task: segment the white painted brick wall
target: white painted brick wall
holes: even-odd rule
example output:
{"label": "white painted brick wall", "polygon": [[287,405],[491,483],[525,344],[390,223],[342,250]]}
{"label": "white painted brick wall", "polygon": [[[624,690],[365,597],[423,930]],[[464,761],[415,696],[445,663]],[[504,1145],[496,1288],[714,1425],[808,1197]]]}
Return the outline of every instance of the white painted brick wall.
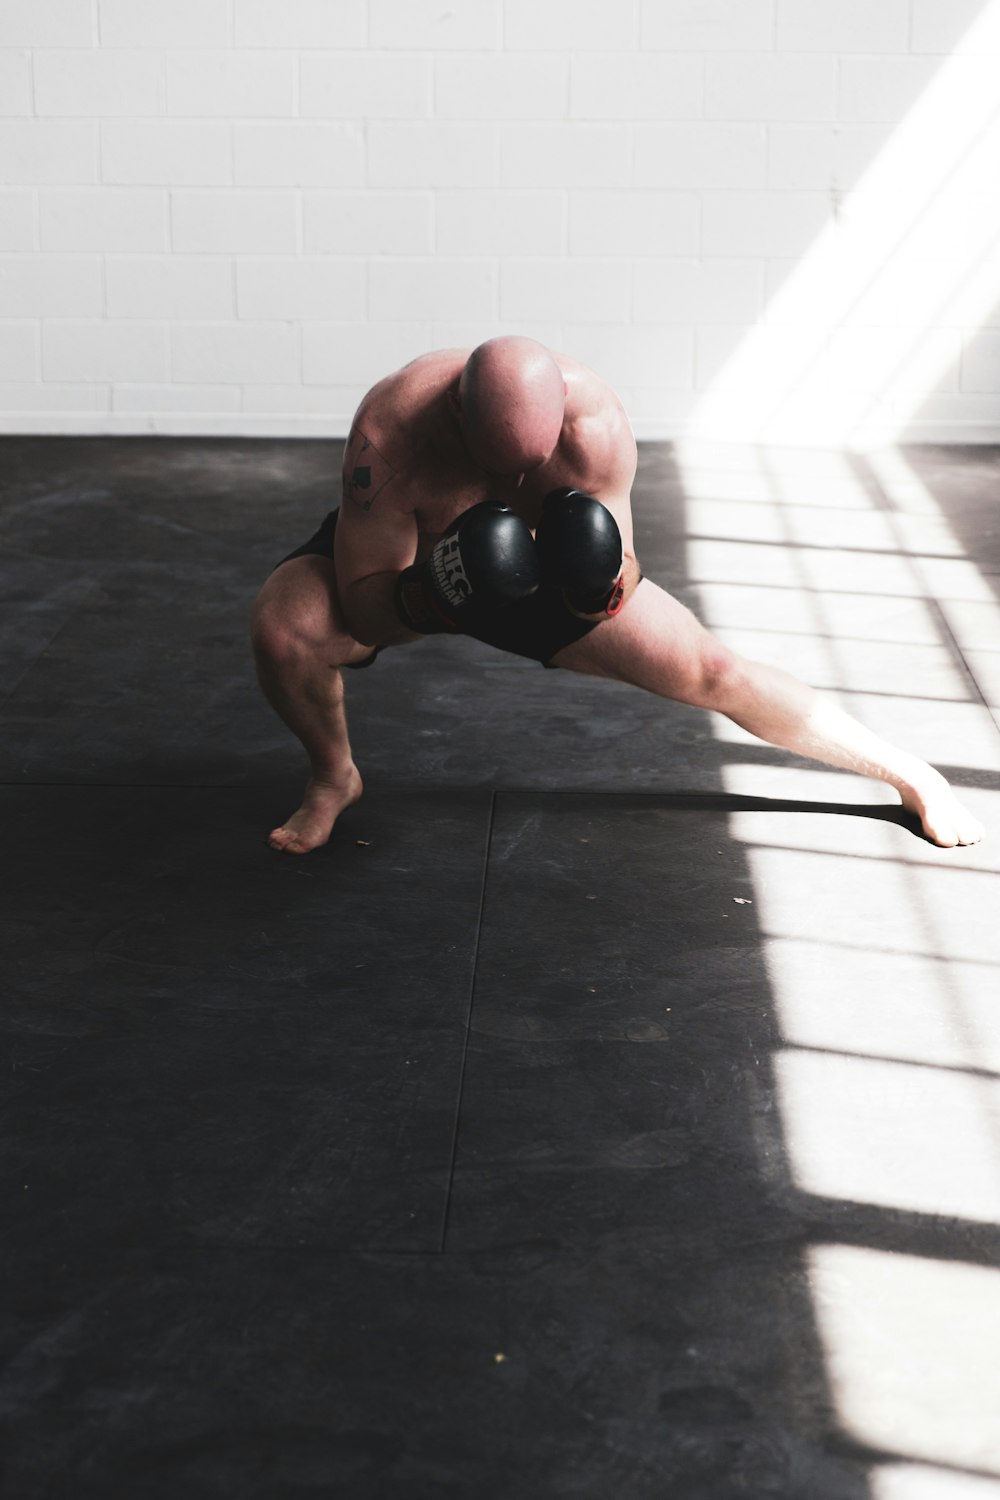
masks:
{"label": "white painted brick wall", "polygon": [[948,53],[980,14],[983,8],[982,0],[952,0],[946,5],[937,0],[913,0],[912,32],[911,43],[913,52]]}
{"label": "white painted brick wall", "polygon": [[367,182],[373,188],[410,189],[417,185],[429,188],[477,188],[495,182],[496,128],[492,125],[474,124],[439,124],[420,121],[415,123],[372,123],[367,130]]}
{"label": "white painted brick wall", "polygon": [[[367,6],[364,0],[283,0],[279,6],[271,0],[235,0],[235,42],[238,47],[259,48],[291,48],[296,50],[364,48],[367,41]],[[131,0],[120,0],[125,5]]]}
{"label": "white painted brick wall", "polygon": [[226,257],[202,258],[188,255],[152,256],[139,257],[107,256],[105,263],[106,289],[106,315],[112,319],[161,319],[166,322],[206,319],[218,322],[234,319],[236,313],[234,264]]}
{"label": "white painted brick wall", "polygon": [[1000,383],[1000,331],[988,330],[970,338],[962,359],[960,385],[962,391],[977,394],[995,394]]}
{"label": "white painted brick wall", "polygon": [[705,116],[714,120],[779,121],[830,120],[834,119],[837,60],[834,56],[806,54],[770,56],[719,55],[706,59]]}
{"label": "white painted brick wall", "polygon": [[0,325],[0,380],[6,381],[31,380],[37,378],[39,359],[39,332],[37,324],[4,320]]}
{"label": "white painted brick wall", "polygon": [[697,255],[700,247],[700,199],[693,193],[662,192],[654,189],[580,189],[569,193],[569,248],[572,256],[615,255],[634,258],[637,266],[646,256]]}
{"label": "white painted brick wall", "polygon": [[109,394],[106,386],[79,386],[51,383],[43,384],[39,378],[12,383],[0,382],[0,411],[26,413],[26,420],[34,412],[59,413],[59,420],[53,429],[61,431],[84,431],[94,426],[89,414],[107,413],[109,409]]}
{"label": "white painted brick wall", "polygon": [[[434,249],[434,197],[430,192],[380,191],[365,189],[357,192],[314,192],[305,197],[303,205],[303,249],[306,254],[326,253],[332,255],[427,255]],[[491,248],[479,246],[479,252],[489,254]],[[464,254],[466,247],[454,246],[456,250]]]}
{"label": "white painted brick wall", "polygon": [[702,60],[666,52],[630,53],[584,53],[572,57],[570,115],[575,120],[627,121],[654,120],[696,120],[701,113],[704,84]]}
{"label": "white painted brick wall", "polygon": [[432,346],[426,341],[430,325],[421,322],[391,323],[373,323],[359,317],[350,319],[350,309],[345,309],[345,319],[335,323],[310,322],[303,328],[303,374],[307,385],[322,385],[357,390],[359,394],[389,371],[396,368]]}
{"label": "white painted brick wall", "polygon": [[886,130],[880,125],[794,125],[773,125],[768,132],[768,163],[767,186],[774,190],[816,189],[841,192],[855,186],[885,143]]}
{"label": "white painted brick wall", "polygon": [[357,123],[297,122],[247,123],[236,125],[234,140],[235,182],[247,186],[270,186],[279,185],[308,188],[360,186],[364,181],[365,169],[363,133]]}
{"label": "white painted brick wall", "polygon": [[[566,252],[566,194],[559,189],[530,191],[488,190],[443,191],[437,195],[435,206],[436,235],[435,249],[445,255],[475,255],[487,257],[560,256]],[[400,249],[398,240],[393,250]]]}
{"label": "white painted brick wall", "polygon": [[[636,51],[638,0],[622,0],[606,4],[601,0],[504,0],[504,44],[508,49],[572,54],[582,50],[606,52]],[[396,0],[399,5],[407,4],[407,0]]]}
{"label": "white painted brick wall", "polygon": [[991,119],[1000,51],[999,0],[401,0],[0,0],[0,431],[344,434],[356,401],[376,378],[425,349],[524,330],[593,364],[622,390],[640,435],[665,436],[696,428],[719,391],[746,366],[745,382],[769,370],[805,403],[867,390],[875,406],[893,407],[887,372],[923,361],[929,372],[907,415],[910,436],[1000,439],[999,124]]}
{"label": "white painted brick wall", "polygon": [[633,321],[640,325],[666,323],[684,327],[723,324],[753,324],[759,313],[762,301],[762,266],[760,262],[723,259],[707,261],[678,259],[671,260],[654,259],[636,263],[633,274]]}
{"label": "white painted brick wall", "polygon": [[910,0],[847,0],[780,0],[776,36],[778,50],[802,53],[821,53],[835,56],[841,53],[899,53],[908,50],[911,8]]}
{"label": "white painted brick wall", "polygon": [[26,116],[32,114],[32,84],[31,55],[26,52],[18,52],[11,49],[0,53],[0,116]]}
{"label": "white painted brick wall", "polygon": [[[101,47],[106,49],[225,48],[232,43],[231,0],[171,0],[168,5],[159,0],[102,0],[99,9]],[[291,0],[285,0],[282,10],[287,15]]]}
{"label": "white painted brick wall", "polygon": [[172,412],[194,413],[237,413],[242,405],[239,385],[225,386],[136,385],[119,382],[114,386],[112,411],[125,413]]}
{"label": "white painted brick wall", "polygon": [[243,320],[276,320],[304,323],[313,319],[323,321],[336,319],[346,307],[363,310],[366,297],[366,265],[362,259],[301,258],[296,260],[242,259],[237,263],[237,314]]}
{"label": "white painted brick wall", "polygon": [[298,330],[295,326],[286,324],[234,322],[228,325],[175,323],[172,330],[171,375],[175,381],[195,385],[206,383],[254,384],[280,382],[294,383],[300,379],[301,365]]}
{"label": "white painted brick wall", "polygon": [[25,191],[0,190],[0,252],[29,252],[35,248],[36,238],[36,195]]}
{"label": "white painted brick wall", "polygon": [[771,51],[774,43],[774,0],[642,0],[641,45],[645,48],[655,48],[690,57],[715,52]]}
{"label": "white painted brick wall", "polygon": [[95,43],[94,16],[91,0],[3,0],[0,10],[0,47],[56,48],[63,47],[89,47]]}
{"label": "white painted brick wall", "polygon": [[257,117],[288,119],[294,115],[297,71],[295,55],[291,52],[273,51],[236,51],[226,52],[197,51],[164,56],[169,114],[177,116],[220,117],[228,118]]}
{"label": "white painted brick wall", "polygon": [[76,51],[37,50],[34,60],[34,90],[35,112],[40,117],[89,117],[162,115],[165,109],[165,83],[160,58],[156,54],[110,50]]}
{"label": "white painted brick wall", "polygon": [[228,123],[211,121],[157,121],[131,119],[104,121],[101,127],[101,182],[110,185],[149,186],[153,185],[174,186],[227,185],[233,182],[233,133]]}
{"label": "white painted brick wall", "polygon": [[167,378],[167,329],[160,323],[119,323],[90,321],[82,324],[67,320],[42,323],[42,366],[45,380],[78,382],[159,381]]}
{"label": "white painted brick wall", "polygon": [[98,183],[98,125],[94,122],[75,122],[31,120],[0,121],[0,184],[39,187],[60,184]]}
{"label": "white painted brick wall", "polygon": [[307,118],[334,118],[354,121],[379,120],[413,120],[429,118],[433,112],[434,58],[420,54],[390,54],[341,51],[335,54],[302,55],[300,72],[300,114]]}
{"label": "white painted brick wall", "polygon": [[766,260],[806,254],[821,232],[829,217],[829,202],[822,193],[788,192],[776,194],[733,191],[729,193],[705,193],[703,202],[702,250],[706,256],[758,255]]}
{"label": "white painted brick wall", "polygon": [[496,47],[499,41],[502,6],[501,0],[462,0],[458,3],[442,4],[440,0],[369,0],[369,46],[390,51],[402,48],[431,52],[447,49],[475,50]]}
{"label": "white painted brick wall", "polygon": [[[374,322],[396,323],[455,317],[484,322],[492,317],[497,301],[497,268],[491,259],[462,260],[438,257],[424,261],[411,256],[389,260],[373,260],[369,268],[368,313]],[[355,302],[344,304],[347,311],[361,310]]]}
{"label": "white painted brick wall", "polygon": [[234,254],[241,252],[294,256],[298,249],[298,223],[296,198],[291,192],[256,192],[240,190],[225,194],[208,191],[179,191],[172,194],[172,249],[181,253],[213,252]]}
{"label": "white painted brick wall", "polygon": [[96,188],[41,191],[38,195],[38,226],[40,247],[43,252],[68,254],[91,254],[95,252],[166,252],[169,246],[168,199],[164,191],[130,190],[115,187],[102,190]]}
{"label": "white painted brick wall", "polygon": [[683,125],[637,126],[634,131],[634,182],[637,187],[687,189],[697,193],[733,189],[742,190],[764,186],[767,157],[767,135],[764,125],[704,124],[699,121]]}
{"label": "white painted brick wall", "polygon": [[626,124],[544,123],[537,125],[514,125],[501,127],[500,146],[500,183],[506,187],[618,187],[628,185],[631,150],[631,128]]}
{"label": "white painted brick wall", "polygon": [[838,115],[846,123],[869,121],[896,122],[903,118],[928,86],[940,64],[937,58],[929,56],[846,57],[841,62]]}
{"label": "white painted brick wall", "polygon": [[101,319],[104,314],[103,262],[97,257],[16,256],[0,258],[0,318],[80,318]]}
{"label": "white painted brick wall", "polygon": [[531,53],[478,54],[442,54],[435,61],[433,100],[435,114],[442,119],[469,121],[484,117],[496,119],[560,120],[566,118],[569,93],[569,59]]}
{"label": "white painted brick wall", "polygon": [[691,391],[693,375],[693,339],[690,330],[685,327],[665,331],[662,327],[641,326],[636,328],[634,338],[624,345],[613,327],[596,327],[589,320],[566,327],[579,358],[605,373],[605,377],[620,387],[672,391]]}
{"label": "white painted brick wall", "polygon": [[621,325],[627,322],[630,287],[630,268],[628,260],[569,258],[548,259],[510,259],[502,266],[500,312],[506,320],[527,325],[549,318],[565,321],[584,314],[589,322]]}

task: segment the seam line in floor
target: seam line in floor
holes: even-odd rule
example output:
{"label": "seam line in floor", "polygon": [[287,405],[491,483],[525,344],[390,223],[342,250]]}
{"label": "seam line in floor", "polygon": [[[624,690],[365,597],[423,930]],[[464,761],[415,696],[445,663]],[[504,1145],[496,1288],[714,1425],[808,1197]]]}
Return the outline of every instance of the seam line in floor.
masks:
{"label": "seam line in floor", "polygon": [[454,1120],[452,1146],[438,1252],[445,1253],[458,1148],[469,1045],[471,1036],[476,984],[485,910],[487,884],[491,857],[497,798],[497,791],[491,794],[489,819],[485,844],[479,905],[465,1030],[460,1067]]}

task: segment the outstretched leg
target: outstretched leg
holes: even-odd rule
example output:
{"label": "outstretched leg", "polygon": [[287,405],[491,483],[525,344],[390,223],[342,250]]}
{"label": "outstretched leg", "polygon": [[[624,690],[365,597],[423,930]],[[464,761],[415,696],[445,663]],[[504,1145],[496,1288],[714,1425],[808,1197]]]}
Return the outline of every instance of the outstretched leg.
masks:
{"label": "outstretched leg", "polygon": [[946,847],[976,843],[984,836],[982,826],[958,801],[944,777],[925,762],[890,745],[820,694],[781,669],[742,658],[714,638],[684,606],[646,578],[639,585],[619,616],[556,655],[553,665],[628,682],[665,697],[723,713],[758,738],[830,765],[879,779],[896,788],[905,807],[917,815],[929,840]]}
{"label": "outstretched leg", "polygon": [[348,633],[338,606],[333,561],[312,554],[286,562],[267,578],[253,608],[251,634],[259,682],[268,701],[305,747],[312,769],[301,806],[288,820],[270,833],[268,842],[272,849],[301,855],[326,842],[341,811],[362,796],[362,781],[352,756],[345,713],[342,668],[370,656],[372,648],[358,643]]}

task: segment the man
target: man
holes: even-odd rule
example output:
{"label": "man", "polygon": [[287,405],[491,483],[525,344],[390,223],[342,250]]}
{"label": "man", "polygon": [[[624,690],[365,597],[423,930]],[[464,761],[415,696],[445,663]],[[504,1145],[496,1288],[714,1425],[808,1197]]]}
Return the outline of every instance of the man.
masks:
{"label": "man", "polygon": [[754,735],[787,750],[892,784],[932,841],[943,846],[972,844],[984,833],[935,769],[887,743],[783,670],[739,657],[706,631],[688,610],[641,574],[633,549],[630,492],[636,469],[636,446],[627,417],[614,391],[589,369],[524,337],[503,337],[466,350],[430,352],[378,383],[362,400],[345,447],[342,509],[328,517],[315,537],[275,569],[258,596],[253,615],[253,642],[261,687],[274,708],[307,749],[312,771],[301,807],[268,837],[272,849],[299,855],[326,843],[341,811],[362,796],[362,780],[352,758],[345,713],[343,670],[367,666],[382,648],[401,646],[438,630],[457,629],[552,666],[628,682],[662,696],[723,713]]}

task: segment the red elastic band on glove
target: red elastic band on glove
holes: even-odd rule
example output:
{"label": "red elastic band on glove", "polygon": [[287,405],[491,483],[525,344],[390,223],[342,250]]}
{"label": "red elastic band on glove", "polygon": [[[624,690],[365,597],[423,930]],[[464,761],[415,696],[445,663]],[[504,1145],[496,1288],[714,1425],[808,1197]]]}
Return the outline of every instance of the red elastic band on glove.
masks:
{"label": "red elastic band on glove", "polygon": [[624,590],[625,584],[623,575],[621,575],[615,584],[604,610],[606,616],[613,617],[621,611],[624,601]]}

